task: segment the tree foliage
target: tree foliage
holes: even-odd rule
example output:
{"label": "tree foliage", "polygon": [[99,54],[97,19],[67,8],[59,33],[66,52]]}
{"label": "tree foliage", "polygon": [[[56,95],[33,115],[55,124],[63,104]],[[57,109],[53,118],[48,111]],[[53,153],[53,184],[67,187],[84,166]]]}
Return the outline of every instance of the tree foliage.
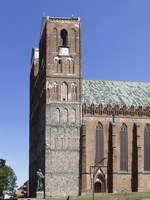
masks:
{"label": "tree foliage", "polygon": [[9,193],[9,194],[13,194],[17,185],[16,184],[17,177],[16,176],[12,168],[8,166],[4,166],[0,167],[0,193],[2,196],[3,192],[4,191],[10,192]]}

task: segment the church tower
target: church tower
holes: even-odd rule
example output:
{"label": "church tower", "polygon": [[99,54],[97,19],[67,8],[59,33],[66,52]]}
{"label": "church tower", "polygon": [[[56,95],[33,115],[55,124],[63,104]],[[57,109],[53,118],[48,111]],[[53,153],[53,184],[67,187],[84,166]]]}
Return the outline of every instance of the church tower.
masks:
{"label": "church tower", "polygon": [[[42,131],[36,139],[36,144],[39,143],[40,150],[37,146],[36,152],[37,156],[33,162],[32,159],[32,150],[34,145],[33,138],[30,142],[30,176],[34,183],[36,182],[32,174],[36,172],[32,168],[41,168],[45,177],[44,189],[45,197],[56,196],[79,195],[79,179],[80,139],[81,115],[81,60],[80,37],[80,18],[57,18],[45,17],[43,24],[39,46],[39,63],[37,83],[41,96],[44,95],[43,100],[40,100],[40,94],[37,108],[34,109],[42,111],[37,113],[38,116],[37,123],[41,124],[35,129],[39,132],[40,126]],[[30,119],[30,138],[36,135],[32,127],[32,123]],[[41,120],[39,115],[43,116],[43,111],[46,115]],[[31,188],[36,189],[32,184]],[[32,109],[30,105],[30,114]],[[40,151],[44,153],[37,153]],[[39,165],[38,162],[42,162]]]}
{"label": "church tower", "polygon": [[48,18],[45,23],[45,27],[43,31],[42,42],[45,46],[43,59],[43,63],[46,63],[46,120],[45,139],[46,143],[45,156],[45,188],[46,196],[78,195],[79,191],[79,150],[81,115],[81,71],[80,48],[80,20],[73,18]]}

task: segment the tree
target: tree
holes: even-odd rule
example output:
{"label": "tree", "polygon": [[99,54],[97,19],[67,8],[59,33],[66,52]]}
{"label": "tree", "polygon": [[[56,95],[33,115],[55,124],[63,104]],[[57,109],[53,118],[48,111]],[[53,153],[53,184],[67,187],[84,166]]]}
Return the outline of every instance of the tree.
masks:
{"label": "tree", "polygon": [[10,166],[1,166],[0,169],[0,196],[3,196],[3,192],[6,191],[8,192],[10,196],[13,196],[15,191],[16,186],[17,188],[16,182],[17,178],[13,170]]}

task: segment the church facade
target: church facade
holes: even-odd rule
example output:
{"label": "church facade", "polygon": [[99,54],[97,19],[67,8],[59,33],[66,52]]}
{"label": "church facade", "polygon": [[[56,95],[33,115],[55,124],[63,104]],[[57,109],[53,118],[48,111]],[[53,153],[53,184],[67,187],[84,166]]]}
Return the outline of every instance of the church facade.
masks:
{"label": "church facade", "polygon": [[45,197],[58,196],[78,195],[86,193],[97,192],[143,191],[150,191],[150,83],[142,82],[116,81],[92,80],[82,80],[81,53],[81,26],[79,18],[60,18],[44,17],[39,44],[39,48],[32,48],[30,80],[30,141],[29,164],[29,174],[30,196],[36,196],[37,179],[36,174],[37,170],[41,169],[44,175],[44,193]]}

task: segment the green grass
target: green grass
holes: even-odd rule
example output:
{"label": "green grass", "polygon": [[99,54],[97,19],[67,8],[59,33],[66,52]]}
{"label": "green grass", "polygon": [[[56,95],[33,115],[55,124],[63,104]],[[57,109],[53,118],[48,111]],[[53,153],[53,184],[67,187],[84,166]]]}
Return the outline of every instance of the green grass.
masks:
{"label": "green grass", "polygon": [[[130,192],[126,193],[125,192],[123,193],[107,193],[95,194],[95,200],[137,200],[150,199],[150,192],[132,192],[134,193]],[[77,197],[70,197],[70,199],[68,200],[92,200],[92,194],[90,195],[85,195]],[[68,198],[50,198],[47,200],[65,200]]]}

